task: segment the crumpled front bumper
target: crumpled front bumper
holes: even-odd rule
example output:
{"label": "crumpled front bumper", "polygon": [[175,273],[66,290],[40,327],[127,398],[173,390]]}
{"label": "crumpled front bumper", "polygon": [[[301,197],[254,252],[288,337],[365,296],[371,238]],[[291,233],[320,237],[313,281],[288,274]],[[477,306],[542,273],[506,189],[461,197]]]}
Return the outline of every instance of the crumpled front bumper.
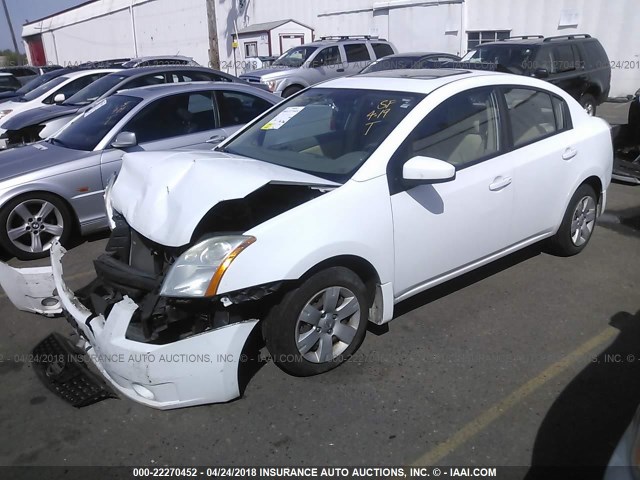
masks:
{"label": "crumpled front bumper", "polygon": [[[20,309],[50,316],[64,312],[66,317],[71,321],[84,339],[84,350],[101,373],[116,390],[135,401],[159,409],[167,409],[228,401],[240,396],[239,373],[245,343],[258,321],[252,320],[236,323],[164,345],[156,345],[134,341],[126,338],[127,327],[138,305],[128,297],[115,304],[106,318],[102,315],[95,315],[81,303],[67,287],[63,279],[62,258],[66,251],[58,242],[51,247],[51,267],[15,269],[5,264],[0,265],[0,284],[16,307]],[[56,304],[51,300],[53,292],[60,303]]]}

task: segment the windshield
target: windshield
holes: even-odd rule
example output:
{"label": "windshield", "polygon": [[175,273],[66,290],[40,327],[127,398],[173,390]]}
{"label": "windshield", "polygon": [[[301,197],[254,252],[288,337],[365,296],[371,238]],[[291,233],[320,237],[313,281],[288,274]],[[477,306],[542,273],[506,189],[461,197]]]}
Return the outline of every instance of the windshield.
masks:
{"label": "windshield", "polygon": [[108,74],[85,87],[72,96],[63,103],[65,105],[81,106],[90,104],[96,100],[127,78],[125,75],[115,74]]}
{"label": "windshield", "polygon": [[122,95],[115,95],[99,101],[96,105],[77,117],[49,139],[53,143],[75,150],[92,151],[108,132],[129,112],[143,99]]}
{"label": "windshield", "polygon": [[390,92],[376,90],[312,88],[286,102],[259,120],[224,147],[223,151],[299,170],[342,183],[348,180],[355,172],[424,96],[416,93]]}
{"label": "windshield", "polygon": [[25,96],[20,97],[20,101],[29,101],[34,100],[43,95],[47,93],[51,90],[69,79],[65,76],[61,76],[47,82],[24,95]]}
{"label": "windshield", "polygon": [[19,85],[19,83],[14,77],[10,76],[8,76],[0,75],[0,89],[6,89],[15,90],[17,85]]}
{"label": "windshield", "polygon": [[388,70],[403,69],[412,69],[420,57],[391,57],[389,58],[382,58],[372,63],[361,71],[362,74]]}
{"label": "windshield", "polygon": [[36,77],[27,83],[16,91],[19,95],[23,95],[48,82],[53,78],[54,78],[58,75],[51,75],[45,74]]}
{"label": "windshield", "polygon": [[273,62],[272,66],[282,66],[298,68],[311,56],[311,54],[317,50],[317,47],[296,47],[289,50]]}
{"label": "windshield", "polygon": [[489,63],[501,65],[511,72],[518,74],[522,74],[525,70],[529,62],[533,57],[532,55],[534,47],[530,45],[520,45],[506,44],[502,45],[490,44],[492,45],[479,46],[467,53],[460,62],[479,63]]}

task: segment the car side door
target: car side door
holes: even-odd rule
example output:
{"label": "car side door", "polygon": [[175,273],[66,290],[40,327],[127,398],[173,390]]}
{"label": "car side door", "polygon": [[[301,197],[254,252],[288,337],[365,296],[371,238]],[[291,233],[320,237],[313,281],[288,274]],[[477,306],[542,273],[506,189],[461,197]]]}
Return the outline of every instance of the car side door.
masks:
{"label": "car side door", "polygon": [[345,68],[343,55],[338,45],[332,45],[319,50],[311,60],[308,68],[304,73],[304,79],[311,85],[345,74]]}
{"label": "car side door", "polygon": [[[394,290],[396,297],[402,298],[446,280],[456,274],[471,268],[505,248],[512,211],[513,190],[511,186],[512,166],[504,156],[504,127],[499,111],[499,91],[493,87],[483,87],[462,92],[450,97],[431,110],[409,136],[390,161],[387,172],[393,216],[395,269]],[[456,178],[447,182],[415,185],[402,180],[402,169],[406,161],[416,156],[432,157],[450,163],[456,167]]]}
{"label": "car side door", "polygon": [[126,152],[168,150],[204,143],[215,135],[226,136],[226,131],[220,127],[220,121],[215,101],[215,90],[207,90],[173,94],[153,100],[130,119],[117,133],[113,134],[109,144],[122,132],[135,133],[137,144],[123,149],[119,148],[109,147],[102,153],[102,177],[105,184],[114,172],[119,171],[122,157]]}
{"label": "car side door", "polygon": [[567,195],[575,180],[572,172],[581,155],[586,153],[579,151],[579,142],[573,129],[569,109],[565,101],[561,98],[547,91],[523,86],[506,86],[501,88],[505,102],[510,150],[505,156],[513,167],[514,213],[509,235],[509,244],[515,244],[545,236],[554,230],[558,218],[562,215]]}
{"label": "car side door", "polygon": [[566,43],[555,45],[543,46],[540,50],[536,64],[539,64],[548,70],[549,76],[546,80],[571,94],[574,98],[579,99],[584,91],[586,82],[586,77],[583,73],[583,63],[577,48],[571,44]]}

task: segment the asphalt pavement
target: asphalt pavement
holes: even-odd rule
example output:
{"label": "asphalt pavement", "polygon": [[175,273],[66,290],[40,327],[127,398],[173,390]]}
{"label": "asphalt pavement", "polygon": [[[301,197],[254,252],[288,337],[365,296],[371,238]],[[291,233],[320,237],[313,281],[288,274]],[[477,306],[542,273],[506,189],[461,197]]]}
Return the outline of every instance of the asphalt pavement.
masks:
{"label": "asphalt pavement", "polygon": [[[533,247],[399,304],[388,332],[369,333],[356,357],[333,372],[312,378],[293,378],[268,362],[251,380],[243,398],[229,403],[169,411],[156,411],[125,399],[107,400],[82,409],[75,409],[45,389],[27,358],[33,347],[52,331],[69,332],[64,318],[49,319],[16,311],[4,295],[0,297],[0,424],[4,439],[0,444],[0,465],[317,465],[486,465],[605,464],[640,401],[640,188],[613,184],[609,192],[609,207],[584,253],[573,258],[556,258]],[[65,274],[74,289],[91,279],[91,262],[105,247],[104,235],[82,241],[65,256]],[[10,264],[24,267],[27,263],[10,260]]]}

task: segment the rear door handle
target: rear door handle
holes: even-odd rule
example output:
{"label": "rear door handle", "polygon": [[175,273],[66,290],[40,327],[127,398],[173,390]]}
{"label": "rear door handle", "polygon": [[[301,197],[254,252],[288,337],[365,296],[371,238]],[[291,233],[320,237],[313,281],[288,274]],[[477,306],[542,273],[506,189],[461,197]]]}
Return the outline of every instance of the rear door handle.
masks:
{"label": "rear door handle", "polygon": [[490,184],[489,189],[492,191],[497,191],[502,189],[511,184],[513,178],[509,177],[505,177],[499,176],[494,179],[493,183]]}
{"label": "rear door handle", "polygon": [[578,152],[578,150],[574,147],[567,147],[564,151],[561,157],[565,160],[569,160],[576,156]]}

